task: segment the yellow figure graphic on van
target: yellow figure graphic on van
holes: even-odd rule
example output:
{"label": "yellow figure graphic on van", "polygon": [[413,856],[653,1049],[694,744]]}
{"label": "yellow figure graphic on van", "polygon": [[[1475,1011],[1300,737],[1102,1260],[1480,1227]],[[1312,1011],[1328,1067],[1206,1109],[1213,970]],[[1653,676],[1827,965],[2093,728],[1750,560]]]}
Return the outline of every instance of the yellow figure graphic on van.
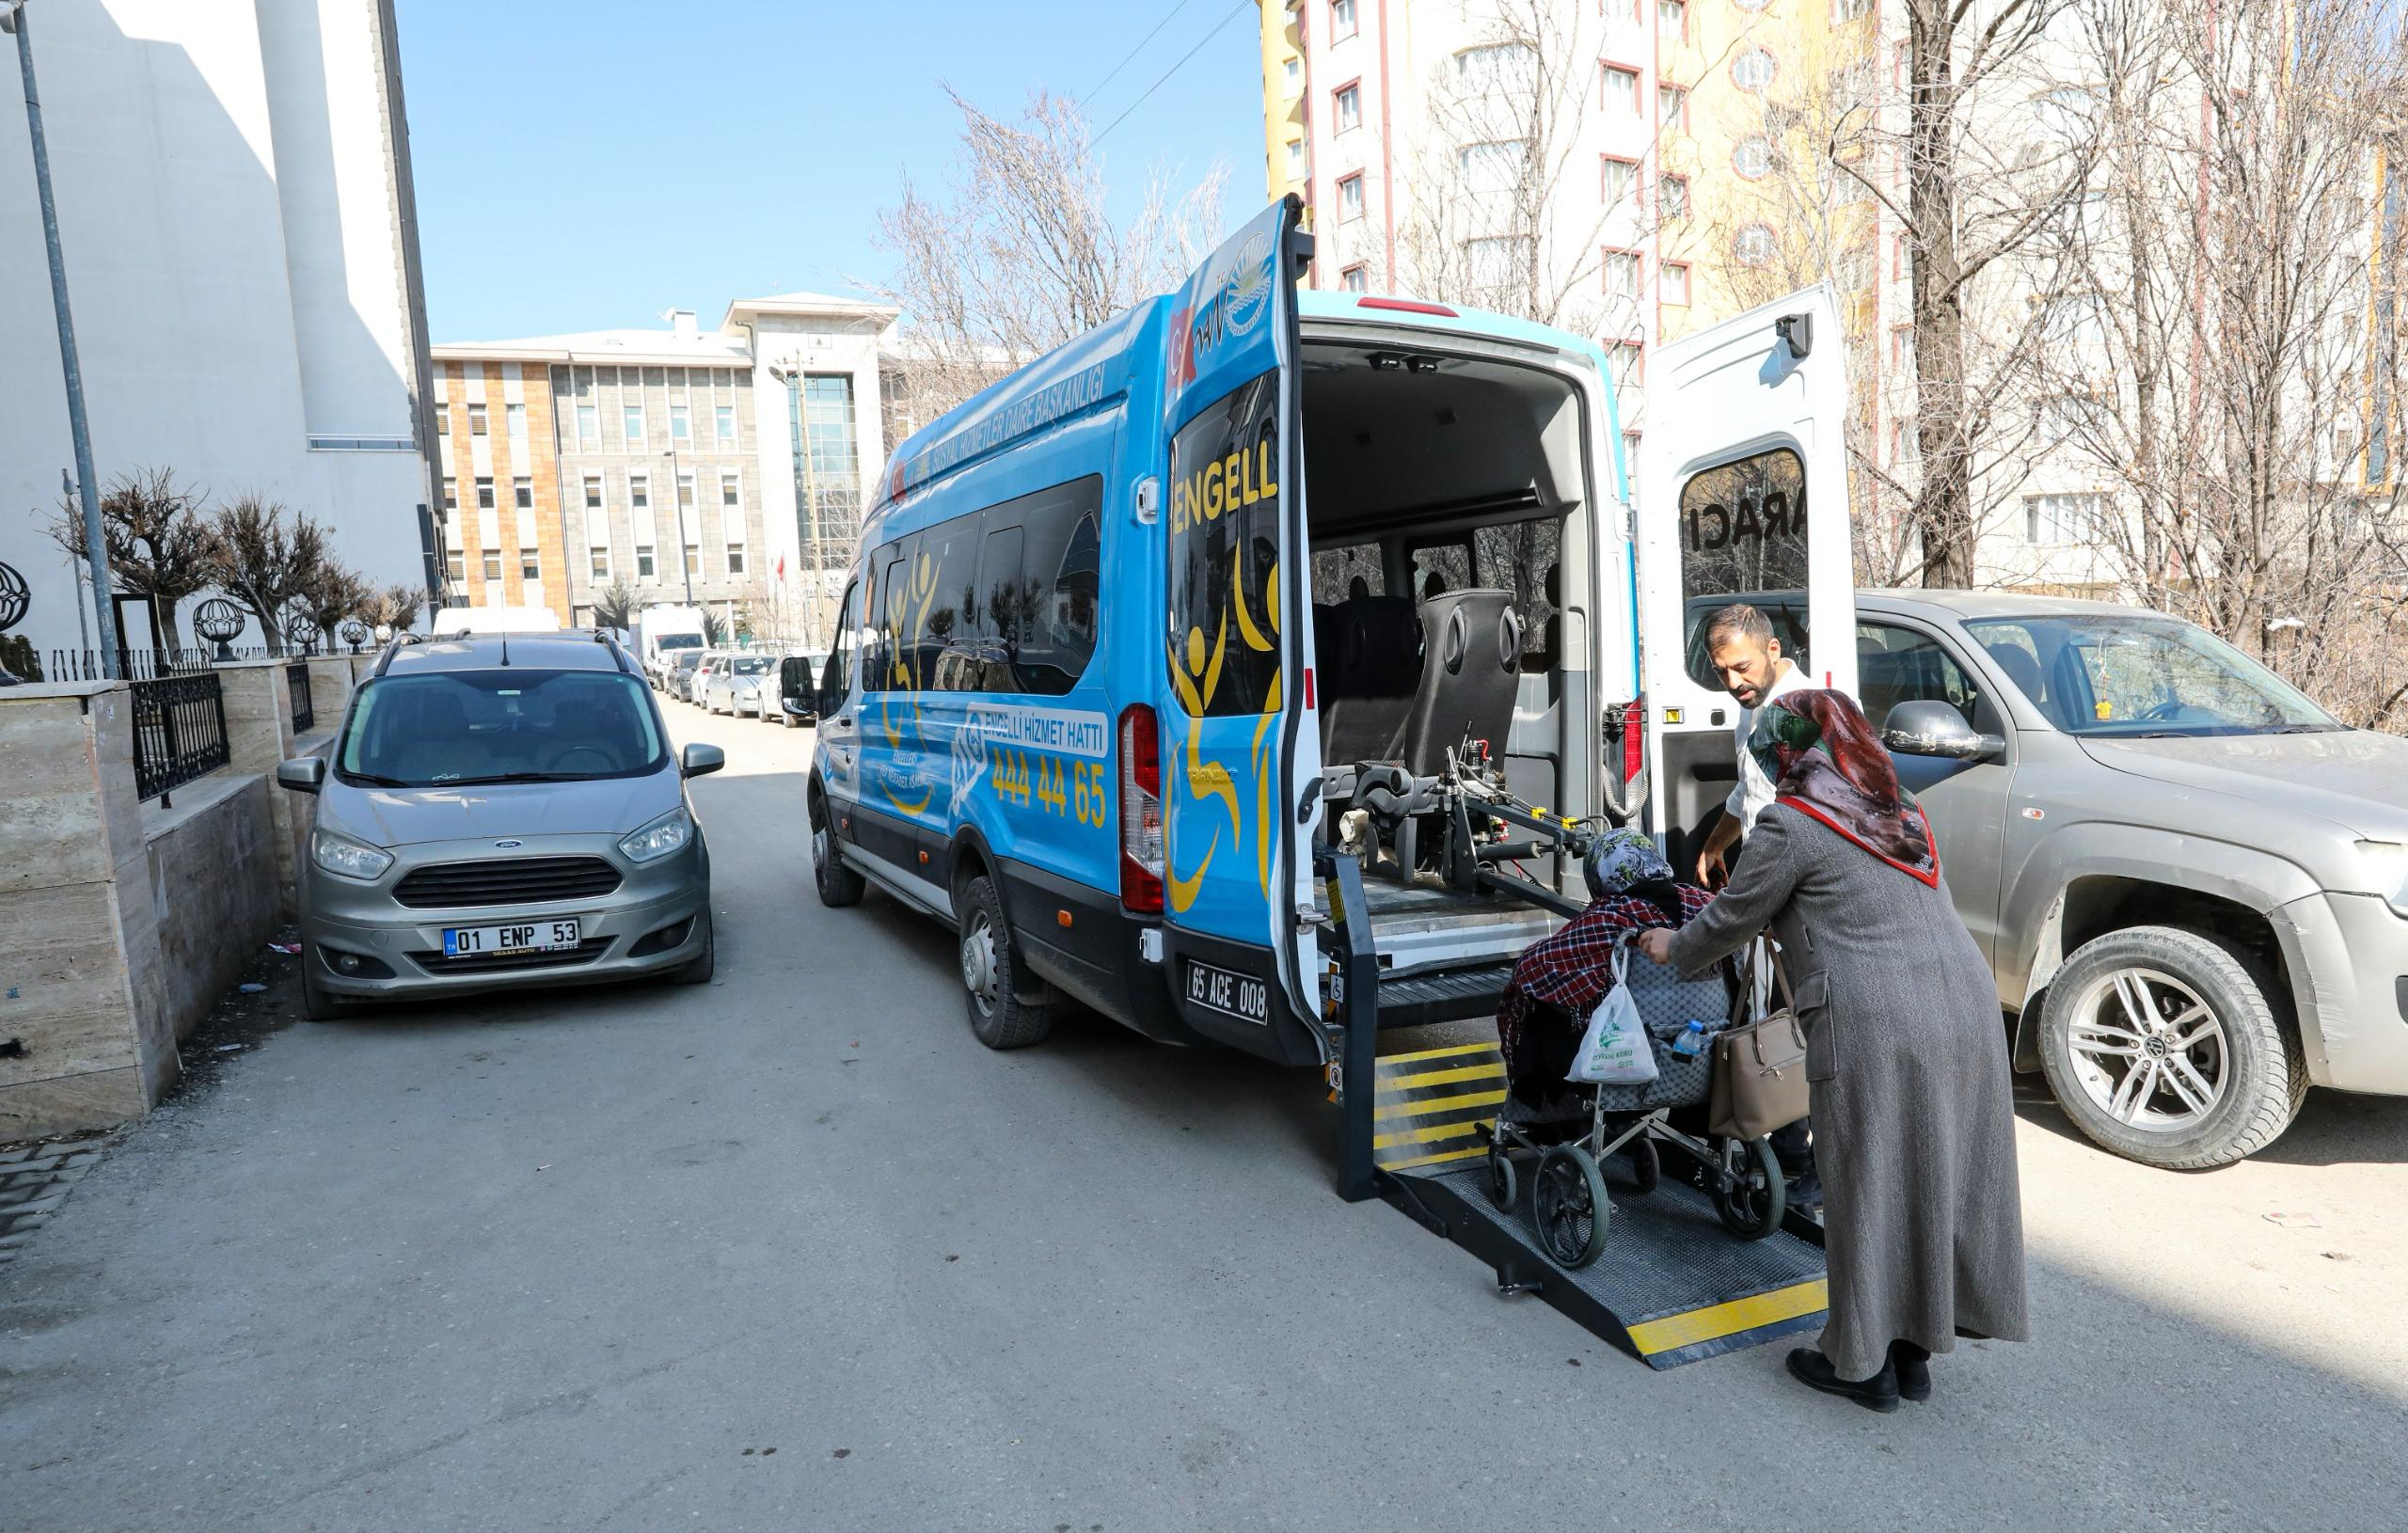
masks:
{"label": "yellow figure graphic on van", "polygon": [[[923,680],[918,674],[918,655],[936,595],[935,561],[921,552],[903,580],[889,580],[886,591],[887,689],[880,701],[879,721],[890,751],[899,748],[905,733],[898,720],[907,713],[914,735],[918,737],[923,720],[917,697]],[[912,816],[926,812],[936,795],[933,782],[916,801],[905,799],[888,780],[879,788],[895,809]]]}

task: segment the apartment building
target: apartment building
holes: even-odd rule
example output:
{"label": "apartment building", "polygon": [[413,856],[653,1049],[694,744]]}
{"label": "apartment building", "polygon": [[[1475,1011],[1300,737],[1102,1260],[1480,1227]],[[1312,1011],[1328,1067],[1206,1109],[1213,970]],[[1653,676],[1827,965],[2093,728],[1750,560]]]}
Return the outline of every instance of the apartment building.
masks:
{"label": "apartment building", "polygon": [[717,329],[703,331],[691,310],[672,310],[667,328],[609,330],[435,347],[438,385],[450,403],[443,439],[442,516],[452,579],[464,605],[547,605],[566,624],[591,623],[597,595],[624,582],[641,606],[691,603],[769,641],[824,643],[855,545],[863,487],[874,480],[885,450],[879,421],[879,344],[895,322],[892,308],[820,294],[791,293],[735,301]]}

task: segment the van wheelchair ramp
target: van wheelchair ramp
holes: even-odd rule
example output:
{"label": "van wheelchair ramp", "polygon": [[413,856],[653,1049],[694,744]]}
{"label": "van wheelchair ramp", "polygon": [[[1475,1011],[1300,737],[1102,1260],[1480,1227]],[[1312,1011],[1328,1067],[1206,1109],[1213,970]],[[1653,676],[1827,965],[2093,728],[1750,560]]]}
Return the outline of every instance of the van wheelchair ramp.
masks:
{"label": "van wheelchair ramp", "polygon": [[1793,1211],[1773,1233],[1747,1241],[1729,1234],[1703,1183],[1705,1168],[1676,1142],[1658,1141],[1663,1171],[1655,1189],[1640,1193],[1623,1155],[1607,1157],[1608,1230],[1602,1254],[1584,1269],[1565,1269],[1545,1253],[1531,1222],[1531,1189],[1525,1183],[1511,1212],[1490,1200],[1486,1162],[1488,1132],[1506,1096],[1505,1064],[1493,1040],[1379,1054],[1378,1034],[1400,1027],[1365,925],[1347,922],[1346,911],[1364,909],[1354,859],[1327,858],[1333,922],[1325,942],[1337,963],[1329,1017],[1341,1030],[1330,1073],[1342,1124],[1339,1192],[1351,1202],[1378,1196],[1489,1266],[1500,1295],[1534,1295],[1584,1328],[1657,1370],[1821,1328],[1829,1301],[1819,1226]]}

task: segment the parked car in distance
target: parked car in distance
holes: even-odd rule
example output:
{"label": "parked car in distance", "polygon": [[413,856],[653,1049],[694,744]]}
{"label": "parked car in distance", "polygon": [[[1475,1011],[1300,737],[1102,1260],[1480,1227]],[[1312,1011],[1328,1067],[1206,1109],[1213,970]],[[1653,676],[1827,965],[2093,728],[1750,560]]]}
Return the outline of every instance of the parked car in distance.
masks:
{"label": "parked car in distance", "polygon": [[711,650],[703,653],[697,664],[687,674],[680,695],[682,700],[699,706],[705,704],[709,678],[725,658],[725,652]]}
{"label": "parked car in distance", "polygon": [[1991,961],[2004,1004],[2014,1012],[2017,1068],[2042,1070],[2071,1121],[2097,1143],[2144,1163],[2184,1169],[2227,1164],[2267,1146],[2292,1122],[2309,1085],[2408,1096],[2408,739],[2347,727],[2273,672],[2199,627],[2173,617],[2111,604],[1982,593],[1860,592],[1857,609],[1861,699],[1930,818],[1957,910]]}
{"label": "parked car in distance", "polygon": [[696,742],[674,755],[656,704],[625,650],[585,632],[394,644],[350,701],[329,756],[306,756],[278,766],[281,786],[317,797],[315,824],[298,875],[304,1010],[314,1020],[340,1017],[352,1002],[416,1000],[463,992],[666,975],[682,984],[707,982],[715,968],[707,848],[684,782],[724,765],[719,748]]}
{"label": "parked car in distance", "polygon": [[773,657],[762,654],[738,653],[722,656],[711,669],[701,700],[706,712],[735,715],[757,712],[759,695],[772,672]]}
{"label": "parked car in distance", "polygon": [[763,688],[764,718],[777,722],[783,727],[813,726],[817,722],[816,698],[829,658],[828,652],[802,651],[787,653],[779,658],[774,687]]}
{"label": "parked car in distance", "polygon": [[692,702],[694,679],[707,652],[698,650],[681,650],[666,658],[660,677],[660,689],[681,701]]}

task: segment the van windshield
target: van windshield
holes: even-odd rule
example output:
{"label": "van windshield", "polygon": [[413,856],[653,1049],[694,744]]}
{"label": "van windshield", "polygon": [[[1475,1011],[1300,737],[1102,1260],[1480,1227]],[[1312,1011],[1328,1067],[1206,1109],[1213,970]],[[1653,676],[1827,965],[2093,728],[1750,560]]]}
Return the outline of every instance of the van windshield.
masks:
{"label": "van windshield", "polygon": [[2328,732],[2346,727],[2290,685],[2208,631],[2178,620],[2137,615],[2071,614],[2043,617],[1970,620],[1964,625],[2021,692],[2059,729],[2082,736],[2134,738]]}
{"label": "van windshield", "polygon": [[380,678],[362,684],[336,754],[338,775],[347,782],[391,787],[434,787],[486,783],[578,781],[646,775],[666,766],[665,746],[641,683],[622,673],[583,671],[496,670]]}
{"label": "van windshield", "polygon": [[696,634],[681,634],[661,635],[655,641],[656,650],[665,652],[689,649],[698,650],[705,644],[704,635]]}

